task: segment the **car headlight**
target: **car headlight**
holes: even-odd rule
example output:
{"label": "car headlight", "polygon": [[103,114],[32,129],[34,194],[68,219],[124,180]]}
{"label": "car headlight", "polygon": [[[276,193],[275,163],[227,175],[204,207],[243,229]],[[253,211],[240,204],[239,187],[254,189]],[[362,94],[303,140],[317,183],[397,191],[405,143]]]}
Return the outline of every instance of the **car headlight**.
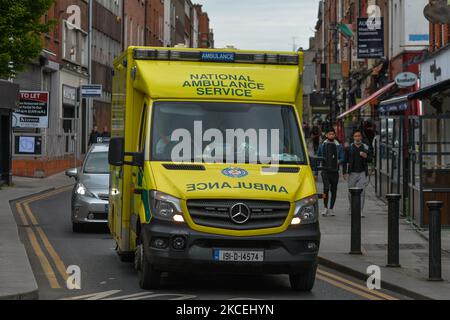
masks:
{"label": "car headlight", "polygon": [[165,193],[157,191],[153,191],[150,193],[151,201],[152,212],[155,218],[166,221],[177,222],[184,222],[181,206],[181,200]]}
{"label": "car headlight", "polygon": [[317,194],[300,200],[295,203],[295,213],[291,223],[292,225],[305,224],[310,224],[318,222],[318,199]]}
{"label": "car headlight", "polygon": [[78,183],[76,186],[75,191],[78,195],[81,195],[90,197],[94,197],[94,196],[82,183]]}

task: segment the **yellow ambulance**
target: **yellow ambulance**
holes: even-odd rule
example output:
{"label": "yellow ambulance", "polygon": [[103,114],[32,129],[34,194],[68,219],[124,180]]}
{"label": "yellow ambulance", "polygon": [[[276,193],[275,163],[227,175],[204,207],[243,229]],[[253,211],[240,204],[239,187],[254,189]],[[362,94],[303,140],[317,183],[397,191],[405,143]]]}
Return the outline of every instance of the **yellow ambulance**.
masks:
{"label": "yellow ambulance", "polygon": [[316,187],[301,127],[303,53],[185,48],[131,47],[114,61],[111,136],[109,151],[110,187],[108,224],[121,259],[134,261],[141,287],[145,289],[158,288],[162,272],[225,272],[251,274],[288,274],[293,290],[310,291],[314,285],[320,239]]}

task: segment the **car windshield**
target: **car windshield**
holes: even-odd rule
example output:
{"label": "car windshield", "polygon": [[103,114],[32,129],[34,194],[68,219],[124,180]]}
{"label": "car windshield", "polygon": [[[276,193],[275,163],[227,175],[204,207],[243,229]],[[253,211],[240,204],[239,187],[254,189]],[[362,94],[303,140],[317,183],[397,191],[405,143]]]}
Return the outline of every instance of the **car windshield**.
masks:
{"label": "car windshield", "polygon": [[293,106],[287,106],[259,104],[193,102],[156,102],[154,106],[151,148],[151,157],[152,161],[176,162],[237,163],[305,164],[305,154],[299,128]]}
{"label": "car windshield", "polygon": [[91,174],[108,174],[109,172],[108,156],[108,152],[91,152],[88,156],[85,162],[84,169],[84,173]]}

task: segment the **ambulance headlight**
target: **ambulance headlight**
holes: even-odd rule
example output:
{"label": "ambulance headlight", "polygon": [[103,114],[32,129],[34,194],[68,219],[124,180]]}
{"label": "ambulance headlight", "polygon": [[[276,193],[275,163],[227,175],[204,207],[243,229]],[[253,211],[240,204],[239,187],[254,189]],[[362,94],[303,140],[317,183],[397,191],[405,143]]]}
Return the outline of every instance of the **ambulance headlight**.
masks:
{"label": "ambulance headlight", "polygon": [[157,191],[151,191],[151,205],[152,213],[156,219],[174,222],[184,222],[184,220],[181,208],[181,200],[170,195]]}
{"label": "ambulance headlight", "polygon": [[314,195],[301,200],[296,202],[295,213],[291,223],[291,225],[306,224],[310,224],[318,222],[318,196]]}

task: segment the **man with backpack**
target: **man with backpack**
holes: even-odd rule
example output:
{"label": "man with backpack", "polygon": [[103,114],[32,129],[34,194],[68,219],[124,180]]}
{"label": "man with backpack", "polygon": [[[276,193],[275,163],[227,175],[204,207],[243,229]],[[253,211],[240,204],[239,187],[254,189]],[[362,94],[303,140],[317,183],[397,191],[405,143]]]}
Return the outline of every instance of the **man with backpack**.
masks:
{"label": "man with backpack", "polygon": [[[320,162],[322,163],[322,176],[324,192],[323,193],[324,204],[325,208],[322,214],[323,217],[331,216],[335,216],[333,209],[336,201],[338,184],[340,175],[339,174],[340,165],[344,164],[345,158],[344,149],[340,143],[336,140],[336,133],[333,127],[331,125],[326,132],[326,139],[318,148],[317,156],[321,158]],[[330,196],[330,190],[331,192],[331,199]]]}

